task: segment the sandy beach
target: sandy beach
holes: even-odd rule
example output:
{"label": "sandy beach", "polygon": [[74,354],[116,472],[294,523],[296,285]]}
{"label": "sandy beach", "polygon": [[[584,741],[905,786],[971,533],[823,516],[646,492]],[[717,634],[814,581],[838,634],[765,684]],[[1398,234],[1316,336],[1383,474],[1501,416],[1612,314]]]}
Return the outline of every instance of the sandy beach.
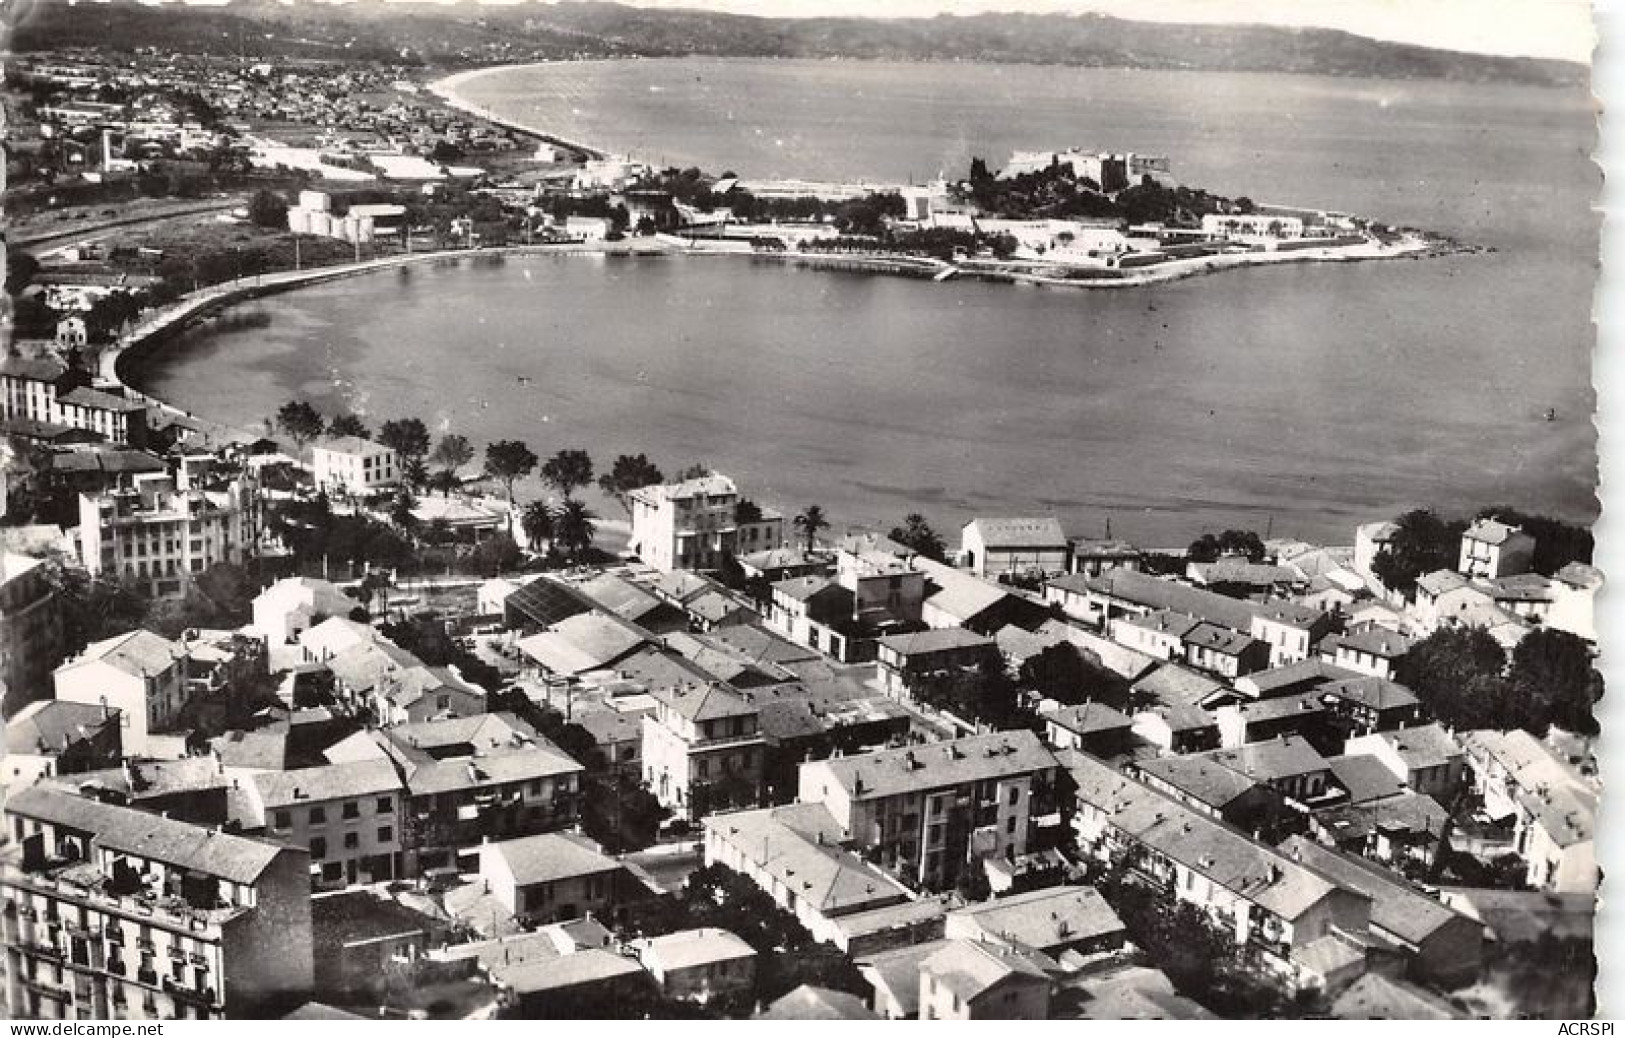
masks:
{"label": "sandy beach", "polygon": [[561,138],[543,129],[517,122],[471,102],[458,95],[457,88],[464,83],[492,73],[518,68],[545,67],[553,62],[533,62],[520,65],[499,65],[466,70],[448,75],[429,83],[425,89],[449,106],[494,124],[579,153],[590,159],[603,159],[608,153],[591,146]]}

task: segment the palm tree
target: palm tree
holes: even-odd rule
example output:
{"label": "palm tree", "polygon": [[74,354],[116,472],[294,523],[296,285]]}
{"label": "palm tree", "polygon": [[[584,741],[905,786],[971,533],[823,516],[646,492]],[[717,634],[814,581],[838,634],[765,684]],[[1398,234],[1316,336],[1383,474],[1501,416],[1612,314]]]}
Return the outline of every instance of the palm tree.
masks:
{"label": "palm tree", "polygon": [[829,527],[829,522],[821,506],[813,504],[806,507],[803,512],[794,518],[794,526],[804,535],[806,550],[811,551],[816,547],[816,536],[818,532]]}
{"label": "palm tree", "polygon": [[554,540],[570,560],[575,561],[592,546],[596,530],[596,515],[581,502],[574,499],[566,499],[553,514]]}
{"label": "palm tree", "polygon": [[546,500],[536,500],[526,506],[521,517],[521,526],[532,551],[540,553],[543,545],[555,539],[556,533],[554,512]]}

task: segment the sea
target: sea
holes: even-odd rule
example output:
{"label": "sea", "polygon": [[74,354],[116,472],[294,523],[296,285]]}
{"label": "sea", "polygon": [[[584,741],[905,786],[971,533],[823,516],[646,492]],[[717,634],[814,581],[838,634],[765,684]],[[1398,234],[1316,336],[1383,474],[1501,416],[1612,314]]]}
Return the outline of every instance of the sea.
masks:
{"label": "sea", "polygon": [[739,257],[476,256],[336,281],[245,305],[243,317],[198,326],[151,356],[133,382],[196,413],[252,425],[294,396],[375,421],[410,414],[481,441],[519,437],[541,454],[580,446],[605,469],[618,453],[646,453],[669,472],[702,462],[735,476],[746,495],[791,514],[817,502],[839,527],[886,527],[917,511],[949,535],[974,516],[1058,515],[1072,533],[1178,547],[1204,532],[1236,527],[1334,544],[1351,544],[1355,524],[1424,505],[1452,514],[1503,503],[1587,523],[1597,516],[1591,305],[1598,270],[1594,103],[1583,90],[1493,84],[946,63],[664,59],[561,63],[500,69],[459,83],[458,96],[508,119],[603,151],[745,177],[911,181],[963,176],[975,155],[997,168],[1015,150],[1082,148],[1167,155],[1181,182],[1255,200],[1349,211],[1446,235],[1480,250],[1422,259],[1268,266],[1131,289],[1068,290],[813,271]]}

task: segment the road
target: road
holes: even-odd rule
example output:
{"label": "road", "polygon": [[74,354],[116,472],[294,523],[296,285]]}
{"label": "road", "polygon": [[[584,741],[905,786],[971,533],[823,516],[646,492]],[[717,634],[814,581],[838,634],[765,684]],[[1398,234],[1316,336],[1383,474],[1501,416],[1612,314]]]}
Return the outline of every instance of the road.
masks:
{"label": "road", "polygon": [[33,252],[65,245],[73,241],[85,239],[110,229],[158,222],[206,213],[227,211],[244,205],[243,198],[235,197],[229,199],[172,207],[138,213],[134,215],[75,223],[70,227],[58,227],[38,223],[11,238],[11,245]]}

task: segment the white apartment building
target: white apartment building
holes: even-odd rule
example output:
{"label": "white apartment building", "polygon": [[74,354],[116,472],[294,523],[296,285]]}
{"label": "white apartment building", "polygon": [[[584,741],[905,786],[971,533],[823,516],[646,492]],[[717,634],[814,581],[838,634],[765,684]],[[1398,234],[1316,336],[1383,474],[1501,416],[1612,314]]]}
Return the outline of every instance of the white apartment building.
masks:
{"label": "white apartment building", "polygon": [[1507,525],[1493,519],[1482,518],[1474,521],[1464,533],[1461,542],[1458,570],[1470,578],[1492,579],[1530,571],[1535,548],[1535,539],[1517,527]]}
{"label": "white apartment building", "polygon": [[260,529],[260,505],[254,483],[247,477],[232,480],[221,490],[188,489],[185,474],[179,479],[163,474],[137,475],[131,487],[96,495],[80,494],[79,546],[82,563],[92,575],[146,581],[148,593],[156,598],[180,597],[191,579],[219,562],[240,563],[254,551]]}
{"label": "white apartment building", "polygon": [[128,1020],[274,1018],[309,999],[313,985],[311,912],[306,852],[84,798],[43,785],[16,792],[6,807],[4,827],[21,852],[0,869],[0,1014],[13,1019]]}
{"label": "white apartment building", "polygon": [[0,420],[18,419],[91,431],[114,443],[142,446],[145,442],[147,405],[143,402],[75,383],[62,363],[52,358],[0,358]]}
{"label": "white apartment building", "polygon": [[823,804],[858,850],[876,854],[880,863],[908,882],[933,889],[950,888],[967,865],[986,857],[1011,860],[1026,853],[1034,812],[1034,794],[1048,788],[1059,768],[1055,757],[1030,730],[1014,730],[936,743],[802,763],[798,778],[798,801]]}
{"label": "white apartment building", "polygon": [[0,553],[0,698],[0,705],[8,716],[30,700],[43,697],[46,693],[50,671],[61,659],[64,647],[62,617],[53,586],[46,578],[46,568],[37,558],[11,553]]}
{"label": "white apartment building", "polygon": [[137,630],[88,645],[81,655],[60,666],[54,671],[55,699],[120,710],[125,726],[122,736],[124,752],[133,758],[148,755],[148,737],[173,728],[189,700],[186,650],[180,645],[146,630]]}
{"label": "white apartment building", "polygon": [[324,440],[313,445],[313,475],[318,488],[324,491],[356,497],[366,497],[395,486],[401,478],[401,460],[397,452],[379,443],[358,437],[351,436]]}
{"label": "white apartment building", "polygon": [[759,520],[741,523],[737,512],[740,499],[736,485],[730,477],[714,474],[678,483],[649,486],[632,492],[629,496],[632,512],[632,536],[630,545],[644,562],[665,573],[677,569],[708,570],[720,568],[724,554],[739,554],[742,542],[750,552],[780,547],[783,542],[783,516],[764,509]]}
{"label": "white apartment building", "polygon": [[662,803],[680,817],[696,818],[731,807],[755,807],[760,795],[766,752],[759,707],[734,689],[718,684],[655,689],[656,712],[643,718],[642,754],[645,783]]}
{"label": "white apartment building", "polygon": [[403,834],[402,809],[405,786],[390,760],[370,759],[252,775],[242,786],[252,807],[252,824],[272,840],[309,850],[312,885],[320,888],[391,880],[399,874]]}

